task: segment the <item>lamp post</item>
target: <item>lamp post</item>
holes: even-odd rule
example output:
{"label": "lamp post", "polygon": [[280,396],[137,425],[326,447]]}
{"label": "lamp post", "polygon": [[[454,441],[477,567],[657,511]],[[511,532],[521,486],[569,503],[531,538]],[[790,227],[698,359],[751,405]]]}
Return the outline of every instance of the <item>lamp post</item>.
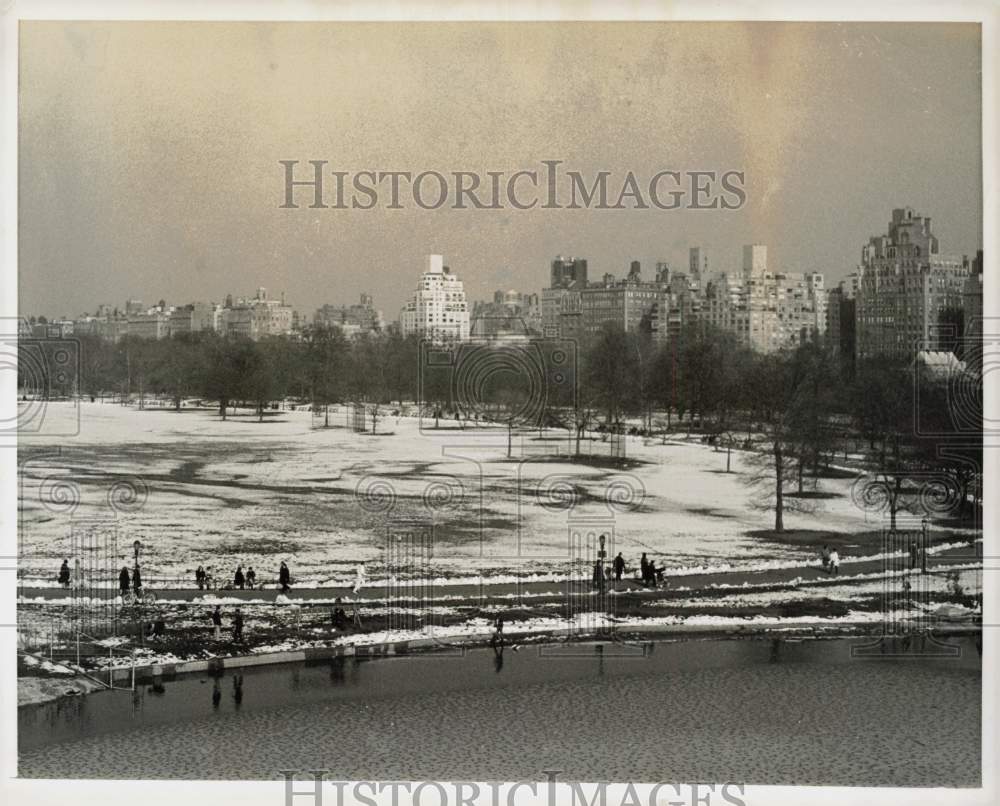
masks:
{"label": "lamp post", "polygon": [[927,559],[928,537],[928,520],[925,516],[921,521],[922,529],[921,562],[921,574],[927,574]]}
{"label": "lamp post", "polygon": [[603,533],[598,537],[599,545],[598,558],[600,566],[600,590],[603,595],[606,589],[606,580],[604,563],[607,553],[605,547],[606,537]]}

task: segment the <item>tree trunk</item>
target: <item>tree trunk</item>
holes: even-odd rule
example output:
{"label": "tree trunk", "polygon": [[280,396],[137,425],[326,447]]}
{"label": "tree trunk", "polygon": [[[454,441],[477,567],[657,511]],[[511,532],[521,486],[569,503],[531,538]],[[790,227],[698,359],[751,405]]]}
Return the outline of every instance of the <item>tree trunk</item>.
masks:
{"label": "tree trunk", "polygon": [[727,448],[727,456],[726,473],[731,473],[731,452],[732,448],[730,443]]}

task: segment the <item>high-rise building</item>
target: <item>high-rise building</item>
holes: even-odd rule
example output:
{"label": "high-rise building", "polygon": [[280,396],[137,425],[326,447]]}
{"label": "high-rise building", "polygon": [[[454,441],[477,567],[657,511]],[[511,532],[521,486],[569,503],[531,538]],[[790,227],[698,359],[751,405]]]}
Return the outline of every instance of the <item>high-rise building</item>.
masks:
{"label": "high-rise building", "polygon": [[856,348],[855,324],[856,320],[856,297],[860,282],[861,272],[857,271],[840,281],[839,285],[827,291],[827,324],[826,331],[827,343],[832,353],[840,356],[847,361],[853,361]]}
{"label": "high-rise building", "polygon": [[692,283],[700,288],[704,288],[704,284],[710,279],[710,272],[708,254],[704,247],[699,246],[689,248],[689,274]]}
{"label": "high-rise building", "polygon": [[744,275],[760,275],[767,272],[767,247],[762,244],[752,244],[743,246],[743,265],[742,267]]}
{"label": "high-rise building", "polygon": [[462,281],[445,266],[441,255],[428,255],[426,271],[422,274],[412,298],[401,310],[400,319],[401,330],[404,336],[414,334],[436,341],[464,340],[469,338],[470,324],[468,305]]}
{"label": "high-rise building", "polygon": [[931,231],[931,218],[918,215],[909,207],[893,209],[887,234],[871,238],[862,250],[862,270],[856,304],[856,351],[859,358],[882,355],[911,360],[921,351],[945,350],[947,339],[942,332],[941,322],[952,311],[964,309],[966,288],[972,270],[971,263],[961,256],[941,254],[938,239]]}

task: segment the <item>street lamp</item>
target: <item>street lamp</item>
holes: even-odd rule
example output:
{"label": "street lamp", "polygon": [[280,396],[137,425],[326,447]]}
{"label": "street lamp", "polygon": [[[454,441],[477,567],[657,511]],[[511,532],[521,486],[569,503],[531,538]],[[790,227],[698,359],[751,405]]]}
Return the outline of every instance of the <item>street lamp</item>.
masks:
{"label": "street lamp", "polygon": [[600,565],[600,589],[603,594],[606,587],[606,580],[604,563],[607,553],[605,547],[606,537],[603,533],[598,537],[600,549],[599,547],[598,557]]}
{"label": "street lamp", "polygon": [[921,564],[921,574],[927,574],[927,559],[928,537],[928,520],[925,516],[921,521],[922,529]]}

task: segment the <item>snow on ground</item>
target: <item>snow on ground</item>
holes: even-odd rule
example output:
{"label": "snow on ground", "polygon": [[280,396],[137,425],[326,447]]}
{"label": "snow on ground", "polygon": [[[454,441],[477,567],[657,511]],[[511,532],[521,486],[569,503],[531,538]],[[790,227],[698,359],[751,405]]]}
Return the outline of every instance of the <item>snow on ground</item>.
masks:
{"label": "snow on ground", "polygon": [[[815,558],[815,550],[750,538],[745,532],[771,528],[772,514],[750,508],[743,455],[733,452],[733,474],[724,474],[726,454],[701,445],[628,438],[627,457],[640,463],[623,472],[601,463],[572,463],[565,456],[573,447],[566,437],[541,442],[535,432],[515,435],[513,459],[506,457],[507,438],[503,428],[421,432],[417,419],[386,417],[380,424],[383,435],[356,434],[343,427],[315,430],[309,411],[277,411],[262,423],[246,414],[224,421],[208,409],[134,409],[108,403],[81,403],[78,435],[31,438],[21,445],[21,558],[27,584],[52,584],[62,559],[72,556],[72,533],[92,521],[111,522],[117,535],[117,563],[131,564],[131,541],[141,540],[144,581],[150,587],[189,586],[199,563],[211,568],[217,580],[228,581],[238,563],[256,568],[260,583],[274,584],[279,559],[286,560],[299,587],[350,582],[359,561],[377,571],[386,567],[387,547],[401,558],[395,565],[401,577],[500,580],[532,574],[557,579],[594,561],[574,545],[574,534],[608,533],[610,554],[622,551],[631,567],[645,550],[675,575],[706,568],[739,569],[794,566]],[[823,479],[820,489],[829,494],[815,514],[785,513],[785,527],[855,533],[877,529],[878,523],[852,503],[849,479]],[[60,435],[72,427],[77,407],[67,403],[48,404],[43,431]],[[422,553],[398,537],[433,521],[433,553]],[[593,439],[584,446],[596,456],[608,455],[608,444]],[[331,414],[332,424],[344,424],[344,410]],[[541,459],[559,445],[565,457]]]}

